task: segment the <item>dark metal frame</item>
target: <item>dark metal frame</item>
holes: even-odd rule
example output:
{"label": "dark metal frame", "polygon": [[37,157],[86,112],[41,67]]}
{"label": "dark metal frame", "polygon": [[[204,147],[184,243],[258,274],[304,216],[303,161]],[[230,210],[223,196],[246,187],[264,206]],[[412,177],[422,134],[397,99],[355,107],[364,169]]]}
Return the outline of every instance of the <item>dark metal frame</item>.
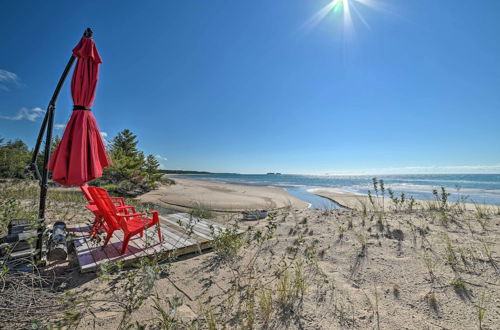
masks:
{"label": "dark metal frame", "polygon": [[[53,129],[54,118],[56,106],[56,102],[62,87],[76,58],[75,56],[71,56],[60,78],[46,111],[33,153],[31,162],[29,166],[36,178],[40,183],[39,213],[38,216],[39,223],[38,230],[38,236],[36,248],[39,254],[39,258],[42,259],[42,243],[45,218],[46,202],[48,186],[49,171],[47,167],[49,161]],[[38,168],[37,163],[38,154],[43,140],[44,133],[46,134],[45,139],[44,158],[42,171],[41,175]],[[90,28],[87,28],[83,35],[85,37],[92,38],[93,32]]]}

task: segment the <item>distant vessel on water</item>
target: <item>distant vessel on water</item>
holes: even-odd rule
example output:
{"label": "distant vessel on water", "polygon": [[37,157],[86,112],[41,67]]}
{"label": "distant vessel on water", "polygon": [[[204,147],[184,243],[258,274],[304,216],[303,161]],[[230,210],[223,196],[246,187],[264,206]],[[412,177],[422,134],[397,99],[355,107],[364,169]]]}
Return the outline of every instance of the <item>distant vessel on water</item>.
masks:
{"label": "distant vessel on water", "polygon": [[265,173],[268,175],[281,175],[281,173],[277,172],[276,173],[272,172]]}

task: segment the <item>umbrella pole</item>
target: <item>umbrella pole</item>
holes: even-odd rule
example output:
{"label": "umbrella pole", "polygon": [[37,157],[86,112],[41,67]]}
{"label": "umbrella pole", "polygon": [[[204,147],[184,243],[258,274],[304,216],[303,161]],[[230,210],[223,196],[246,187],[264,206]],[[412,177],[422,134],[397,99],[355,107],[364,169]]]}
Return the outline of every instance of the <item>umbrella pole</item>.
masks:
{"label": "umbrella pole", "polygon": [[[50,101],[43,121],[33,153],[32,160],[30,167],[34,172],[36,177],[40,182],[40,188],[39,211],[38,220],[39,220],[37,244],[36,248],[38,252],[38,258],[42,260],[42,239],[44,228],[45,214],[47,193],[48,185],[47,186],[49,171],[48,173],[47,165],[49,161],[52,137],[55,108],[56,101],[66,78],[75,60],[75,56],[71,56],[62,74]],[[46,132],[43,167],[41,176],[36,163],[43,138],[44,132]]]}

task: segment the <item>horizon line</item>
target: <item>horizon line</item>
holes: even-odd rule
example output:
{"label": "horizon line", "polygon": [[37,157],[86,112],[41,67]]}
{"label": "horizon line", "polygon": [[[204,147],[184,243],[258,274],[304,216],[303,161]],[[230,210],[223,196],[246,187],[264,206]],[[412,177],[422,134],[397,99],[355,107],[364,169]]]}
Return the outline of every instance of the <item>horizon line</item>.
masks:
{"label": "horizon line", "polygon": [[231,172],[219,171],[211,172],[213,171],[183,170],[168,170],[171,171],[178,171],[199,172],[197,173],[167,173],[165,174],[180,175],[192,175],[215,174],[225,174],[248,175],[292,175],[315,176],[386,176],[409,175],[500,175],[500,172],[491,173],[471,172],[464,173],[452,172],[437,172],[415,173],[408,173],[410,172],[402,173],[325,173],[321,174],[313,173],[291,173],[279,172],[259,173],[255,172],[251,173],[247,172]]}

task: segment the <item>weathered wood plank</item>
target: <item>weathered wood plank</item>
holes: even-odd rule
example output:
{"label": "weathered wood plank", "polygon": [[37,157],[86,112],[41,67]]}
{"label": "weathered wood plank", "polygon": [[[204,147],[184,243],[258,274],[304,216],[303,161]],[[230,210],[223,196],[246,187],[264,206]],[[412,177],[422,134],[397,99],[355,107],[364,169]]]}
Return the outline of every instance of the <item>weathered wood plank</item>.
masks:
{"label": "weathered wood plank", "polygon": [[[192,224],[199,230],[209,235],[213,233],[219,234],[228,229],[221,224],[207,219],[197,218],[199,217],[193,217],[186,213],[177,213],[164,216],[167,218],[174,219],[181,222],[181,224],[186,225]],[[246,231],[239,229],[236,231],[241,234]]]}
{"label": "weathered wood plank", "polygon": [[105,252],[109,261],[114,262],[118,261],[128,256],[133,255],[133,252],[129,249],[127,249],[125,253],[123,255],[121,254],[122,242],[117,236],[114,232],[108,244],[104,249]]}
{"label": "weathered wood plank", "polygon": [[[126,255],[121,259],[125,261],[137,259],[141,257],[147,255],[145,254],[144,253],[144,246],[137,240],[141,241],[139,235],[136,235],[129,240],[129,243],[126,251]],[[115,231],[114,233],[119,239],[121,243],[123,243],[124,237],[124,233],[121,231]],[[120,247],[119,249],[121,252],[121,248],[122,246],[120,243]]]}
{"label": "weathered wood plank", "polygon": [[[194,222],[192,227],[189,223],[188,223],[181,221],[181,223],[186,225],[186,227],[180,227],[185,231],[189,230],[190,228],[193,232],[195,234],[206,240],[211,240],[213,239],[210,233],[206,230],[196,225]],[[165,217],[161,217],[161,219],[170,224],[178,226],[180,225],[177,222],[178,219],[173,220],[175,219]]]}
{"label": "weathered wood plank", "polygon": [[161,253],[164,249],[158,238],[157,229],[155,228],[151,228],[144,232],[143,238],[138,235],[134,238],[135,243],[139,246],[141,246],[144,252],[149,255],[157,253]]}
{"label": "weathered wood plank", "polygon": [[69,232],[73,233],[75,238],[73,240],[78,259],[81,269],[86,268],[95,268],[96,266],[94,258],[91,253],[85,237],[86,233],[85,230],[80,227],[80,225],[76,225],[76,226],[72,228],[68,228]]}
{"label": "weathered wood plank", "polygon": [[85,225],[80,225],[81,232],[87,232],[84,236],[85,239],[90,252],[94,259],[96,265],[87,265],[81,267],[82,271],[89,271],[93,269],[97,268],[103,263],[108,261],[107,255],[105,249],[109,249],[109,244],[105,248],[101,245],[96,245],[91,242],[90,235],[90,227]]}
{"label": "weathered wood plank", "polygon": [[[227,230],[227,226],[226,228],[223,224],[207,219],[204,219],[196,217],[194,218],[199,221],[198,223],[199,225],[204,227],[210,230],[211,232],[211,227],[213,227],[214,228],[216,233]],[[189,219],[190,215],[186,213],[177,213],[176,212],[175,217],[182,217],[185,219]],[[245,230],[239,229],[236,231],[240,234],[245,232]]]}
{"label": "weathered wood plank", "polygon": [[192,216],[186,213],[178,213],[174,214],[171,214],[166,217],[170,218],[175,219],[179,221],[186,226],[191,224],[203,231],[207,234],[211,234],[213,229],[214,233],[219,233],[227,229],[218,224],[213,223],[209,223],[207,220],[196,217],[192,217]]}
{"label": "weathered wood plank", "polygon": [[189,236],[185,231],[183,231],[181,227],[175,226],[169,223],[162,222],[161,220],[162,224],[161,229],[163,235],[166,235],[165,241],[169,242],[173,246],[176,248],[179,248],[187,245],[198,244],[198,240]]}
{"label": "weathered wood plank", "polygon": [[[120,260],[128,264],[132,263],[144,257],[156,255],[165,256],[170,255],[179,256],[203,250],[211,247],[213,242],[210,228],[211,224],[204,220],[195,218],[191,221],[193,234],[188,233],[189,229],[184,227],[189,226],[191,220],[187,214],[181,214],[174,217],[165,217],[161,216],[161,222],[160,227],[164,241],[159,242],[156,227],[150,228],[146,230],[143,238],[138,235],[131,238],[125,254],[121,255],[120,253],[124,236],[122,231],[115,231],[107,246],[92,246],[89,236],[90,228],[86,225],[80,224],[68,229],[69,231],[74,233],[74,241],[80,266],[82,272],[95,271],[101,264],[105,262]],[[218,224],[212,227],[217,231],[222,230],[226,230],[222,225]]]}
{"label": "weathered wood plank", "polygon": [[85,237],[91,254],[95,260],[95,264],[87,265],[81,267],[82,272],[92,271],[100,267],[103,263],[116,261],[127,257],[134,254],[128,248],[124,255],[120,254],[122,243],[120,239],[113,234],[113,235],[107,245],[104,247],[101,245],[97,246],[93,246],[90,242],[89,236],[88,235]]}
{"label": "weathered wood plank", "polygon": [[207,241],[205,238],[198,236],[192,232],[183,227],[180,227],[176,224],[171,224],[173,223],[167,221],[161,220],[162,224],[162,230],[167,230],[171,233],[175,234],[176,236],[185,237],[189,239],[192,243],[193,244],[195,244]]}
{"label": "weathered wood plank", "polygon": [[103,249],[102,245],[98,245],[91,240],[90,235],[90,226],[79,224],[80,231],[83,235],[82,236],[85,240],[90,253],[94,259],[94,264],[89,264],[81,267],[83,272],[98,268],[101,264],[107,260],[106,254]]}
{"label": "weathered wood plank", "polygon": [[[158,241],[150,240],[146,246],[146,242],[138,235],[131,238],[124,254],[121,256],[121,250],[123,242],[124,237],[123,232],[119,231],[115,231],[107,246],[104,249],[105,252],[109,261],[116,261],[120,260],[126,263],[129,263],[144,256],[152,254],[155,251],[159,252],[163,249],[159,246]],[[144,234],[151,234],[148,229]],[[152,247],[154,251],[149,250]]]}

